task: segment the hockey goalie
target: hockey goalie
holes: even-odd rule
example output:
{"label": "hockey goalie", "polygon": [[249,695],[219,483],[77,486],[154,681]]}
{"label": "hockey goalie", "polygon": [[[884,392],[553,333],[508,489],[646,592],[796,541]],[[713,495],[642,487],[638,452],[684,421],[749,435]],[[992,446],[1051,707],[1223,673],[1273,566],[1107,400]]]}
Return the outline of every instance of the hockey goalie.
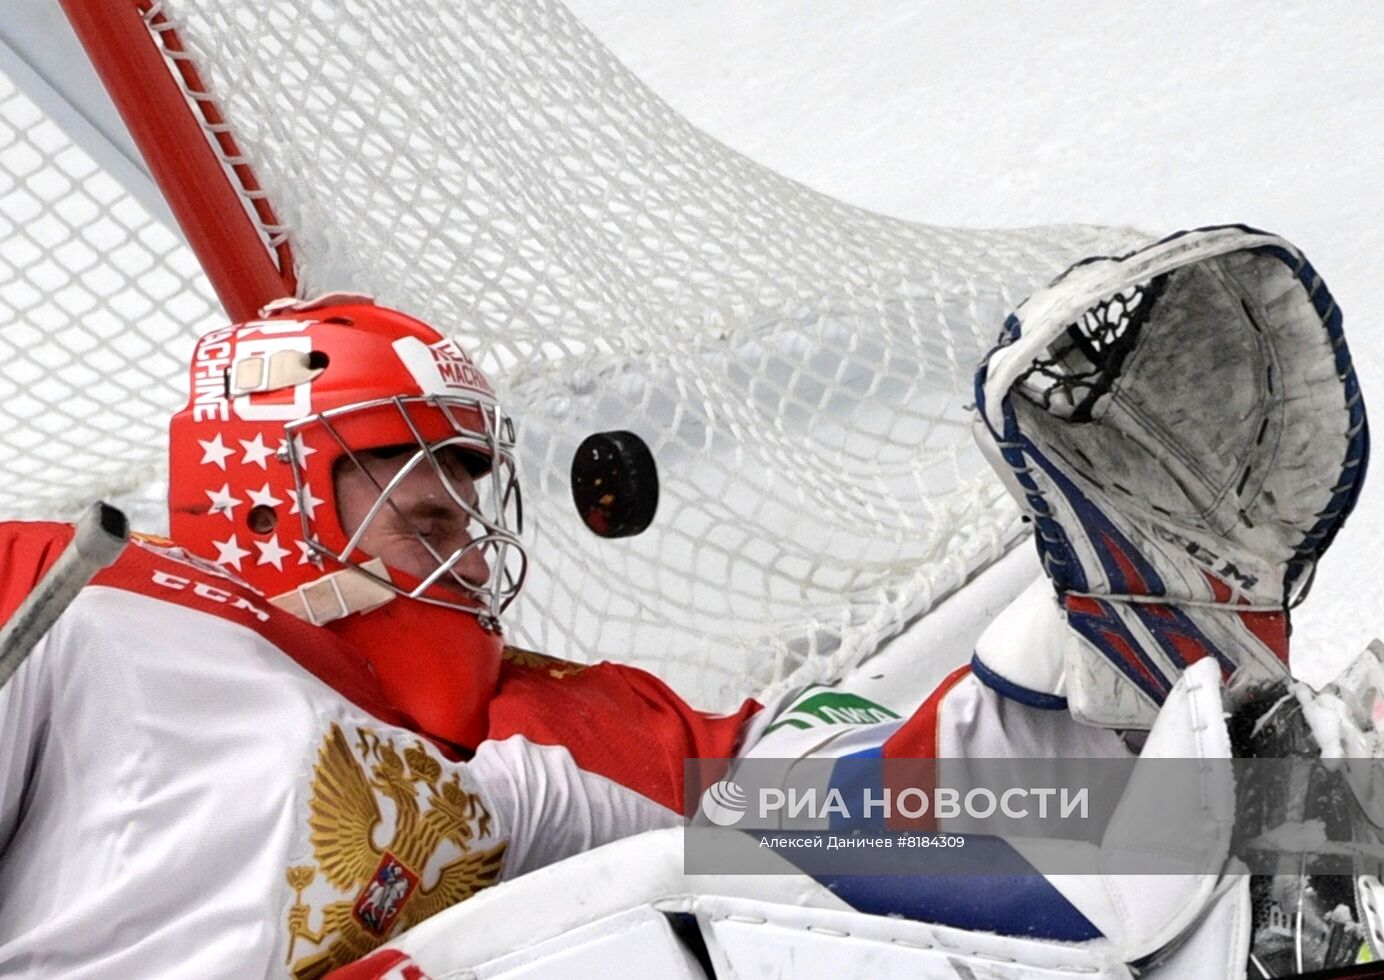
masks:
{"label": "hockey goalie", "polygon": [[[1176,236],[1126,257],[1082,262],[1018,309],[976,377],[980,437],[1032,520],[1045,574],[983,637],[971,666],[954,671],[911,718],[853,724],[812,714],[809,693],[715,717],[695,712],[649,674],[608,662],[585,668],[505,646],[504,611],[524,584],[525,556],[512,425],[467,353],[425,324],[356,296],[274,304],[258,319],[203,336],[193,356],[188,404],[170,424],[170,540],[138,538],[63,611],[0,693],[0,974],[19,976],[457,976],[645,976],[826,976],[1205,977],[1272,976],[1354,961],[1381,941],[1375,868],[1362,865],[1335,906],[1303,915],[1304,882],[1257,882],[1239,871],[1217,837],[1197,841],[1208,862],[1182,875],[1054,875],[715,880],[682,876],[665,843],[685,822],[684,759],[1063,757],[1220,759],[1264,741],[1233,742],[1226,715],[1265,697],[1300,705],[1299,743],[1347,758],[1377,760],[1377,671],[1363,658],[1349,683],[1319,695],[1293,683],[1287,669],[1289,611],[1358,496],[1368,454],[1364,411],[1335,306],[1311,266],[1285,241],[1245,228],[1218,228]],[[0,529],[0,615],[8,619],[58,559],[74,532],[60,524],[9,524]],[[1276,944],[1269,914],[1296,895],[1295,959]],[[1375,814],[1364,788],[1348,801],[1364,838]]]}

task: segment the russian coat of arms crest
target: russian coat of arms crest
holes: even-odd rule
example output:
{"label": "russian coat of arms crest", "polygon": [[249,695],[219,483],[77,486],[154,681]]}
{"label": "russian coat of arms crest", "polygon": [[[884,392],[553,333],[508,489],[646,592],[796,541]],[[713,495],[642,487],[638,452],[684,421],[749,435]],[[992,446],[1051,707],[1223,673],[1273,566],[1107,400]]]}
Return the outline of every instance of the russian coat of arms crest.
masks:
{"label": "russian coat of arms crest", "polygon": [[[418,739],[400,753],[393,739],[382,738],[371,728],[357,728],[354,745],[340,726],[333,724],[319,749],[309,804],[310,841],[315,863],[290,866],[285,875],[295,897],[287,916],[289,940],[287,959],[295,979],[310,980],[364,956],[396,934],[496,882],[501,870],[505,841],[478,850],[475,844],[491,836],[491,817],[480,798],[464,789],[456,771],[444,779],[443,766]],[[313,904],[304,894],[319,882],[319,874],[333,895],[322,901],[319,927],[312,928]],[[309,944],[317,949],[295,960],[300,943]],[[385,841],[386,813],[393,814],[393,830]]]}

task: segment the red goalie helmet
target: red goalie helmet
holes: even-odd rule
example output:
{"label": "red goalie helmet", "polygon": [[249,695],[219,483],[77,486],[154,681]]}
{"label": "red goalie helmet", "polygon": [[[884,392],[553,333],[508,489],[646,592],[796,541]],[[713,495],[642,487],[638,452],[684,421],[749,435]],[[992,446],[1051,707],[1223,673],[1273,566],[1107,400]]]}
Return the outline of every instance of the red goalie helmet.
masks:
{"label": "red goalie helmet", "polygon": [[[170,530],[177,544],[217,562],[267,595],[276,605],[355,644],[372,660],[390,696],[430,730],[474,745],[475,721],[499,674],[500,615],[522,587],[526,559],[518,538],[520,510],[512,423],[499,409],[489,383],[461,348],[422,322],[359,297],[330,296],[312,303],[284,301],[264,310],[265,317],[202,336],[193,355],[189,401],[170,426]],[[463,738],[451,723],[437,727],[455,712],[470,719]],[[438,703],[419,705],[421,687]]]}

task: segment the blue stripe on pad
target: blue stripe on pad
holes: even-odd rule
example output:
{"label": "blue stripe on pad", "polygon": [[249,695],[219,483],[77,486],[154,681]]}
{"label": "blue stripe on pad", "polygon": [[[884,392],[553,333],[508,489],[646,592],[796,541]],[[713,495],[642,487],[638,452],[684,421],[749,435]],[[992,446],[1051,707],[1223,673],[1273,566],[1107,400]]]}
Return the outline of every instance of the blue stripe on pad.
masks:
{"label": "blue stripe on pad", "polygon": [[[1098,929],[1040,874],[999,838],[968,835],[964,849],[939,854],[975,856],[978,864],[987,865],[985,873],[973,875],[813,875],[816,880],[854,908],[870,914],[896,916],[945,926],[1041,939],[1076,942],[1102,938]],[[1003,874],[994,872],[1017,862],[1029,867],[1027,873]]]}
{"label": "blue stripe on pad", "polygon": [[[857,910],[870,914],[895,916],[952,927],[1049,940],[1077,942],[1101,938],[1101,932],[1010,844],[996,836],[968,834],[963,847],[925,850],[919,848],[861,851],[857,856],[873,863],[886,859],[897,873],[867,874],[812,874],[813,878]],[[874,746],[837,759],[829,784],[848,799],[859,800],[864,787],[882,793],[884,764],[881,746]],[[882,814],[872,814],[871,819],[831,817],[830,833],[901,834],[886,826]],[[927,868],[927,874],[908,874],[908,866]],[[791,862],[796,855],[790,850],[781,854]]]}

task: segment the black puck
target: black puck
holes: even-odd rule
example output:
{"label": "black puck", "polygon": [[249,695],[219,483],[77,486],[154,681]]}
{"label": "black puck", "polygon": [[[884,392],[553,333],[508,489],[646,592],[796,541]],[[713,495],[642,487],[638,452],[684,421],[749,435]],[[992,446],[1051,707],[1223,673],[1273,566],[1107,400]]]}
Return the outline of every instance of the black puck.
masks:
{"label": "black puck", "polygon": [[592,434],[583,441],[574,455],[571,468],[572,496],[579,515],[592,533],[605,538],[616,538],[636,535],[648,528],[654,518],[658,504],[659,488],[656,466],[649,448],[640,437],[628,430]]}

